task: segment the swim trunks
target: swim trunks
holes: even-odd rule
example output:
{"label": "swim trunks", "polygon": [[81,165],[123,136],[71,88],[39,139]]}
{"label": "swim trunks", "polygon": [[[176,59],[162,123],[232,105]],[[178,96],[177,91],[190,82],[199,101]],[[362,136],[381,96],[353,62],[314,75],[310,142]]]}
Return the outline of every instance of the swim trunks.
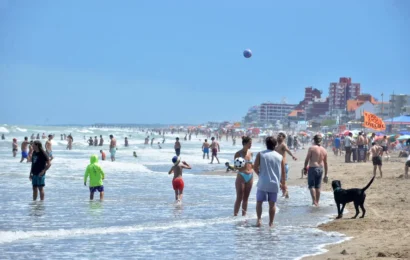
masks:
{"label": "swim trunks", "polygon": [[184,182],[182,178],[175,178],[176,179],[173,179],[172,183],[174,191],[175,190],[183,190],[184,188]]}
{"label": "swim trunks", "polygon": [[410,160],[406,161],[406,164],[404,164],[408,167],[410,167]]}
{"label": "swim trunks", "polygon": [[110,151],[111,157],[114,157],[116,153],[116,148],[111,148]]}
{"label": "swim trunks", "polygon": [[208,154],[209,154],[209,148],[207,147],[203,149],[203,153]]}
{"label": "swim trunks", "polygon": [[212,156],[217,156],[217,154],[218,150],[215,148],[213,148],[212,151]]}
{"label": "swim trunks", "polygon": [[93,193],[97,191],[101,193],[102,192],[104,192],[104,187],[102,184],[101,186],[89,187],[90,193]]}
{"label": "swim trunks", "polygon": [[44,187],[45,185],[45,174],[41,176],[39,175],[33,175],[32,178],[32,186],[35,187]]}
{"label": "swim trunks", "polygon": [[28,158],[28,152],[26,151],[22,151],[22,158],[24,159]]}
{"label": "swim trunks", "polygon": [[321,186],[323,172],[323,168],[319,167],[309,167],[308,172],[308,186],[310,190],[312,188],[319,189]]}
{"label": "swim trunks", "polygon": [[51,156],[52,158],[52,151],[46,151],[46,152],[50,158]]}
{"label": "swim trunks", "polygon": [[16,149],[11,150],[14,152],[15,152],[19,151]]}
{"label": "swim trunks", "polygon": [[180,148],[176,148],[175,151],[177,156],[181,155],[180,154]]}
{"label": "swim trunks", "polygon": [[270,192],[262,191],[258,189],[257,188],[256,199],[258,202],[263,201],[267,201],[276,202],[277,200],[277,193],[275,192]]}
{"label": "swim trunks", "polygon": [[376,157],[372,157],[372,161],[374,166],[382,166],[382,161],[380,156],[374,156]]}
{"label": "swim trunks", "polygon": [[286,162],[285,166],[286,180],[288,180],[288,178],[289,166]]}
{"label": "swim trunks", "polygon": [[383,150],[383,152],[386,152],[387,150],[387,146],[382,146]]}

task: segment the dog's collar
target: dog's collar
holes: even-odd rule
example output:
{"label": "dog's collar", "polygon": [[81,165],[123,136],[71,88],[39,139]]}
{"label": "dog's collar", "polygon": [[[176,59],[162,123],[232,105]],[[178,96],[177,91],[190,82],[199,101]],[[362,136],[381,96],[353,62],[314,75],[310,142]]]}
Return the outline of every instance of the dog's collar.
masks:
{"label": "dog's collar", "polygon": [[342,189],[340,187],[336,187],[338,188],[335,188],[334,192],[336,192]]}

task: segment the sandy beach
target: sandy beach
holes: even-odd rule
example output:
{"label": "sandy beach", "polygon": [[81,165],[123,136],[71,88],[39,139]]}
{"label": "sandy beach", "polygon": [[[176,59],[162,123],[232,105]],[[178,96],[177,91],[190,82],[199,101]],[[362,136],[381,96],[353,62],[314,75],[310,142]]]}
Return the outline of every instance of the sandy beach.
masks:
{"label": "sandy beach", "polygon": [[[371,259],[381,257],[385,259],[410,259],[410,247],[409,243],[410,231],[410,205],[409,190],[410,180],[403,179],[405,158],[398,158],[398,153],[392,153],[389,161],[383,160],[383,178],[377,177],[371,186],[366,192],[367,195],[365,205],[367,211],[364,219],[350,219],[355,211],[353,202],[345,206],[349,212],[344,214],[343,219],[331,221],[318,227],[325,231],[335,231],[345,234],[352,238],[344,243],[327,246],[328,253],[309,257],[304,259]],[[331,191],[331,180],[340,180],[344,189],[364,187],[371,180],[373,167],[371,162],[344,164],[344,156],[336,156],[329,150],[328,162],[329,166],[329,183],[321,185],[324,191]],[[307,186],[306,178],[300,180],[300,174],[307,150],[301,150],[297,152],[298,161],[289,161],[290,169],[288,185]],[[208,174],[236,176],[236,173],[227,173],[222,170],[207,173]],[[333,218],[336,217],[337,212],[336,205]]]}

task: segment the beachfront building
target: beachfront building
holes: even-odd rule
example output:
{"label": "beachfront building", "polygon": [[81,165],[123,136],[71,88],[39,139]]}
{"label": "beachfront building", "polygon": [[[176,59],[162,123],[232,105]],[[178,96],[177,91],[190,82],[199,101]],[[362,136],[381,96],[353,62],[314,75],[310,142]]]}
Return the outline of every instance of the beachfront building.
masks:
{"label": "beachfront building", "polygon": [[316,119],[324,116],[328,113],[329,109],[329,98],[321,99],[316,98],[312,101],[308,102],[305,108],[306,118],[307,120]]}
{"label": "beachfront building", "polygon": [[360,83],[352,83],[351,78],[345,77],[341,77],[338,82],[334,82],[330,83],[329,90],[329,108],[330,114],[335,115],[339,115],[345,113],[347,110],[347,101],[352,99],[355,100],[360,94]]}
{"label": "beachfront building", "polygon": [[259,120],[259,106],[254,106],[250,108],[249,108],[247,113],[243,119],[244,124],[257,124]]}
{"label": "beachfront building", "polygon": [[289,114],[296,106],[296,104],[279,103],[275,103],[265,102],[258,106],[258,122],[261,124],[274,124],[278,121],[282,122],[287,121],[287,118]]}
{"label": "beachfront building", "polygon": [[398,94],[399,95],[392,94],[394,95],[390,95],[390,101],[391,105],[389,111],[389,116],[392,117],[396,117],[401,115],[405,113],[403,110],[406,106],[410,106],[410,95]]}

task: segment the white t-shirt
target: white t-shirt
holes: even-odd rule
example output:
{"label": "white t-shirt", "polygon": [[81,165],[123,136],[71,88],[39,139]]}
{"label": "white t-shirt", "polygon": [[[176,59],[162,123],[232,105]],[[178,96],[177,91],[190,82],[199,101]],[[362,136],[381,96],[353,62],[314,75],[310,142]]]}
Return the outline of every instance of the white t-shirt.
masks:
{"label": "white t-shirt", "polygon": [[410,154],[407,159],[407,161],[410,161]]}
{"label": "white t-shirt", "polygon": [[351,147],[351,137],[350,136],[346,136],[345,139],[345,145],[344,143],[345,147]]}

